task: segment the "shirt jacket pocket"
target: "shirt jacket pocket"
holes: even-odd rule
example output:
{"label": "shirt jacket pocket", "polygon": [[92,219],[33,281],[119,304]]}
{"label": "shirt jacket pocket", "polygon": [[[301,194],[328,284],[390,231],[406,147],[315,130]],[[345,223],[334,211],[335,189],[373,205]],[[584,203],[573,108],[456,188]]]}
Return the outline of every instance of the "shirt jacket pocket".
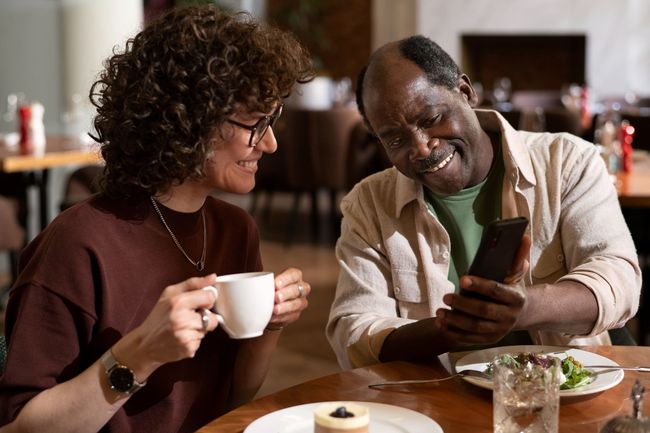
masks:
{"label": "shirt jacket pocket", "polygon": [[422,317],[422,315],[426,315],[428,310],[426,302],[426,284],[424,274],[416,271],[408,270],[393,269],[392,277],[393,281],[393,292],[398,305],[399,317],[410,318]]}

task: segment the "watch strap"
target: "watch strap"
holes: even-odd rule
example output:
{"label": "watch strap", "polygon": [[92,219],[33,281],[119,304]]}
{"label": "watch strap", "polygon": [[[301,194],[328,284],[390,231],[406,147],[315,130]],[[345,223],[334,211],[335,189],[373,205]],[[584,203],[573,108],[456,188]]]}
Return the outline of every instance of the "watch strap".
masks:
{"label": "watch strap", "polygon": [[[123,392],[127,394],[132,394],[144,387],[147,383],[147,381],[142,382],[138,382],[136,378],[135,374],[132,369],[118,361],[114,356],[112,352],[112,347],[102,355],[100,362],[105,370],[109,385],[112,389],[119,392]],[[110,381],[110,374],[117,368],[125,369],[129,371],[133,378],[133,382],[131,388],[128,390],[122,391],[116,388]]]}

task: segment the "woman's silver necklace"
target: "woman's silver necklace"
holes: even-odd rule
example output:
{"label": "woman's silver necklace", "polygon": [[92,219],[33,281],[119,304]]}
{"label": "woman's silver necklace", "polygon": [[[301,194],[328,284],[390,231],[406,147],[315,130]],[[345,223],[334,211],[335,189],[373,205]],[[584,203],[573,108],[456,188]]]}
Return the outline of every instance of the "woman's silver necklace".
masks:
{"label": "woman's silver necklace", "polygon": [[150,196],[150,199],[154,208],[162,223],[170,235],[173,241],[176,246],[182,253],[190,263],[196,267],[201,272],[205,267],[206,249],[207,241],[206,224],[205,220],[204,209],[201,209],[201,213],[203,228],[203,249],[201,257],[198,261],[193,261],[185,251],[165,220],[154,198]]}

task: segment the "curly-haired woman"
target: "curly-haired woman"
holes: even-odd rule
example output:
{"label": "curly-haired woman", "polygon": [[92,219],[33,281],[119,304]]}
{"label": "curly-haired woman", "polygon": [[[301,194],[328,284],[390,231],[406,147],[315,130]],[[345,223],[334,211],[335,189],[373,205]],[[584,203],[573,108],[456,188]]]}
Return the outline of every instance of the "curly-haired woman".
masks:
{"label": "curly-haired woman", "polygon": [[[281,329],[295,321],[306,306],[310,287],[298,269],[290,269],[277,276],[274,314],[262,337],[233,340],[218,325],[215,315],[204,312],[215,302],[212,292],[199,289],[214,282],[215,275],[261,270],[258,233],[253,220],[242,210],[209,196],[213,189],[243,194],[254,188],[258,159],[276,150],[277,145],[272,128],[294,83],[310,80],[312,72],[309,56],[290,35],[255,22],[244,14],[231,15],[209,6],[172,10],[129,41],[124,52],[112,56],[90,94],[98,112],[94,124],[105,162],[102,193],[64,212],[23,251],[20,274],[11,292],[6,324],[9,353],[4,374],[0,379],[0,425],[7,424],[1,431],[94,432],[191,432],[235,406],[252,398],[264,379]],[[109,383],[105,366],[108,361],[126,366],[122,384]]]}

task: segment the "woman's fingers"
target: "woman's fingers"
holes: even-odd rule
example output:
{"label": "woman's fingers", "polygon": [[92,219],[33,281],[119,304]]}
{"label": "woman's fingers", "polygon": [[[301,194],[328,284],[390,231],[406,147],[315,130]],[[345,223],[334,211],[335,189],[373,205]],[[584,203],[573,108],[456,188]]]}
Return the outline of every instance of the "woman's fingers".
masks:
{"label": "woman's fingers", "polygon": [[163,293],[163,297],[167,296],[171,297],[182,293],[196,290],[214,284],[216,281],[216,275],[215,273],[202,277],[193,277],[176,284],[166,287]]}
{"label": "woman's fingers", "polygon": [[277,289],[281,289],[291,284],[298,282],[302,280],[302,271],[296,268],[289,268],[280,274],[275,277],[275,283]]}
{"label": "woman's fingers", "polygon": [[139,328],[141,332],[145,334],[143,338],[150,347],[149,352],[158,360],[165,362],[173,361],[193,356],[200,344],[203,337],[218,326],[217,316],[208,310],[214,305],[216,299],[213,289],[203,289],[214,283],[216,276],[213,274],[206,277],[192,278],[166,288],[152,311]]}
{"label": "woman's fingers", "polygon": [[305,298],[311,293],[311,287],[309,283],[302,280],[302,273],[299,269],[291,268],[283,272],[275,278],[276,287],[275,302],[278,304],[294,299]]}
{"label": "woman's fingers", "polygon": [[280,329],[285,326],[294,322],[300,317],[300,313],[308,306],[308,302],[307,298],[311,292],[311,285],[302,279],[302,273],[299,269],[291,268],[279,274],[276,278],[276,286],[275,303],[270,324]]}

